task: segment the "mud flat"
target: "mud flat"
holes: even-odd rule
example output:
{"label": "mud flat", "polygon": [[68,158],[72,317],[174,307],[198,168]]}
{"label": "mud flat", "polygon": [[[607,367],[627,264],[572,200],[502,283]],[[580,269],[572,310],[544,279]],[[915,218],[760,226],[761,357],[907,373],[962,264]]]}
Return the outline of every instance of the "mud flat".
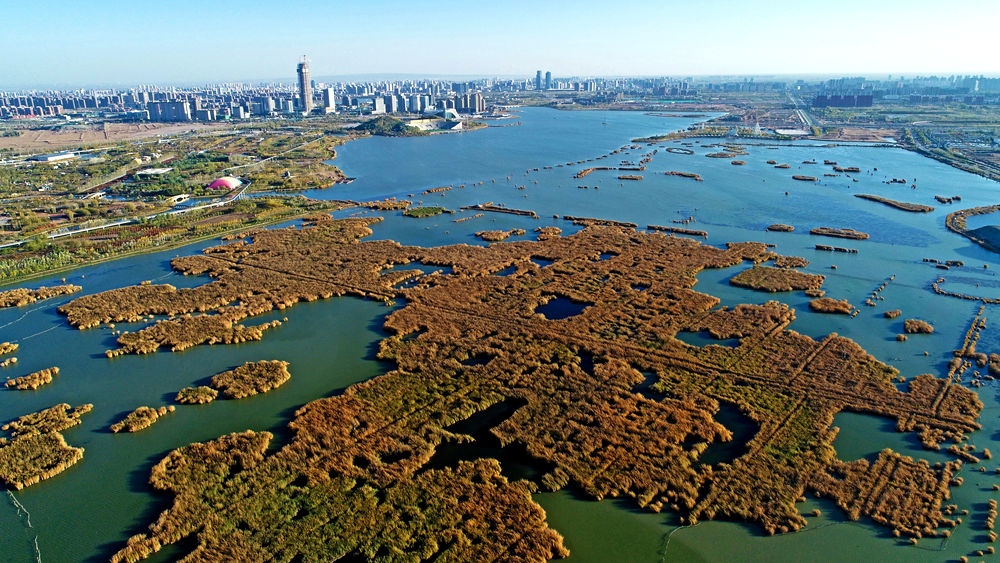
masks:
{"label": "mud flat", "polygon": [[287,368],[289,362],[277,361],[259,361],[257,362],[248,362],[232,370],[215,375],[211,380],[211,387],[219,391],[228,398],[237,399],[243,398],[266,392],[276,388],[288,381],[291,376]]}
{"label": "mud flat", "polygon": [[497,206],[488,203],[486,204],[479,204],[461,207],[462,210],[476,210],[490,212],[511,214],[523,216],[538,217],[535,211],[514,209],[510,208]]}
{"label": "mud flat", "polygon": [[965,237],[985,248],[994,252],[1000,252],[1000,239],[994,229],[988,227],[972,230],[967,229],[966,220],[969,216],[989,214],[1000,211],[1000,204],[988,206],[978,207],[957,211],[950,214],[946,217],[946,225],[948,229]]}
{"label": "mud flat", "polygon": [[708,237],[708,232],[701,230],[697,230],[675,227],[655,225],[647,225],[648,230],[695,236],[706,238]]}
{"label": "mud flat", "polygon": [[84,449],[69,446],[60,432],[80,423],[80,417],[91,411],[93,406],[88,404],[73,408],[65,403],[50,408],[23,416],[0,429],[10,434],[10,438],[0,438],[0,481],[8,487],[18,490],[61,473],[83,458]]}
{"label": "mud flat", "polygon": [[8,389],[27,390],[35,390],[42,386],[52,382],[54,376],[58,375],[59,371],[59,367],[52,367],[37,371],[25,376],[8,380],[5,384]]}
{"label": "mud flat", "polygon": [[617,168],[611,167],[590,167],[592,168],[587,168],[580,171],[575,174],[573,178],[582,178],[596,171],[601,170],[614,170]]}
{"label": "mud flat", "polygon": [[208,386],[199,386],[197,387],[187,387],[180,390],[175,398],[175,402],[182,404],[206,404],[211,402],[217,398],[218,391]]}
{"label": "mud flat", "polygon": [[478,213],[471,216],[457,219],[453,220],[453,222],[458,223],[464,222],[467,221],[478,218],[482,217],[485,215],[482,213]]}
{"label": "mud flat", "polygon": [[610,226],[630,228],[636,228],[637,224],[629,222],[611,220],[588,217],[583,217],[564,215],[562,218],[573,222],[574,224],[587,226],[592,225]]}
{"label": "mud flat", "polygon": [[780,232],[794,232],[794,227],[790,225],[782,224],[772,224],[767,227],[765,231]]}
{"label": "mud flat", "polygon": [[[850,340],[833,334],[817,340],[788,329],[796,313],[782,302],[721,308],[718,298],[695,290],[699,271],[774,259],[766,243],[735,243],[719,249],[691,239],[618,227],[591,226],[570,235],[535,241],[422,248],[367,238],[372,220],[326,218],[289,229],[277,229],[173,261],[176,270],[210,275],[211,282],[188,291],[176,290],[151,303],[133,300],[130,287],[115,300],[76,300],[65,308],[67,318],[83,324],[118,315],[143,314],[169,300],[177,308],[237,308],[245,315],[266,313],[271,302],[293,303],[326,293],[392,299],[400,296],[385,265],[418,262],[450,267],[452,273],[405,291],[405,304],[386,317],[378,358],[396,364],[392,371],[301,407],[293,416],[288,439],[272,447],[270,433],[244,432],[174,450],[152,469],[151,485],[174,498],[149,529],[130,538],[112,560],[134,561],[181,540],[203,560],[247,560],[267,553],[276,559],[309,561],[403,553],[454,560],[547,559],[565,556],[568,551],[529,492],[571,487],[588,499],[624,498],[632,506],[652,511],[675,510],[685,525],[715,518],[744,521],[772,535],[800,529],[806,524],[796,498],[818,492],[853,518],[866,518],[902,535],[927,537],[951,526],[943,507],[959,465],[928,466],[887,449],[870,460],[840,462],[834,448],[833,415],[846,409],[887,417],[904,433],[929,428],[958,441],[975,429],[982,404],[972,391],[928,375],[916,376],[905,391],[893,382],[899,374]],[[536,479],[508,481],[496,460],[443,461],[436,454],[472,441],[462,426],[475,416],[500,442],[521,448],[542,467]],[[739,456],[725,463],[699,464],[708,445],[732,441],[732,432],[716,419],[723,404],[735,408],[760,426]],[[689,346],[674,337],[680,332],[705,332],[718,339],[740,338],[740,346]],[[585,306],[557,320],[535,311],[558,298]],[[551,267],[523,268],[503,277],[488,274],[535,258],[553,262]]]}
{"label": "mud flat", "polygon": [[800,272],[792,269],[763,266],[755,266],[741,272],[729,280],[731,285],[767,292],[780,292],[798,290],[820,289],[825,280],[825,276]]}
{"label": "mud flat", "polygon": [[934,211],[935,207],[919,204],[901,202],[869,194],[855,194],[855,197],[881,203],[902,210],[912,212],[930,212]]}
{"label": "mud flat", "polygon": [[425,190],[421,193],[424,195],[435,193],[441,193],[446,192],[452,189],[452,186],[442,186],[444,187],[433,188]]}
{"label": "mud flat", "polygon": [[857,254],[858,250],[856,249],[840,247],[835,247],[827,245],[817,244],[815,246],[815,250],[830,252],[839,252],[851,254]]}
{"label": "mud flat", "polygon": [[156,409],[146,406],[142,406],[129,413],[123,420],[111,425],[110,430],[116,434],[123,431],[131,433],[139,431],[149,427],[153,424],[161,417],[165,415],[169,412],[174,412],[175,407],[171,406],[162,406]]}
{"label": "mud flat", "polygon": [[810,301],[809,306],[811,310],[821,313],[840,314],[851,315],[853,307],[846,299],[842,300],[837,300],[827,297],[821,297],[821,298]]}
{"label": "mud flat", "polygon": [[487,242],[498,242],[506,239],[512,236],[518,236],[526,234],[525,229],[513,229],[509,230],[501,230],[479,231],[474,234],[476,236]]}
{"label": "mud flat", "polygon": [[38,301],[52,298],[57,296],[70,294],[81,291],[82,287],[74,285],[61,285],[49,287],[40,287],[36,289],[18,288],[4,291],[0,291],[0,308],[18,307],[34,303]]}
{"label": "mud flat", "polygon": [[810,230],[810,234],[814,235],[857,240],[865,240],[869,238],[869,234],[846,228],[819,227]]}
{"label": "mud flat", "polygon": [[664,173],[669,176],[679,176],[693,179],[697,181],[703,181],[703,178],[699,174],[695,173],[676,171],[668,171]]}

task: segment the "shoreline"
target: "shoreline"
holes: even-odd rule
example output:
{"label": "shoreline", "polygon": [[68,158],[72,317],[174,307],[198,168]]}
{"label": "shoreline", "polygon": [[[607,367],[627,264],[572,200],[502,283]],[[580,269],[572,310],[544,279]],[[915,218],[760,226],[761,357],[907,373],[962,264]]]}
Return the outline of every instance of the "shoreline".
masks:
{"label": "shoreline", "polygon": [[[180,242],[168,243],[162,246],[149,247],[91,261],[59,267],[7,280],[0,281],[0,290],[29,281],[82,268],[122,259],[154,253],[190,245],[242,231],[269,227],[283,222],[299,220],[315,212],[309,212],[282,218],[265,221],[258,223],[240,226],[186,240]],[[350,202],[355,205],[348,205],[340,209],[347,209],[357,206],[356,202]]]}

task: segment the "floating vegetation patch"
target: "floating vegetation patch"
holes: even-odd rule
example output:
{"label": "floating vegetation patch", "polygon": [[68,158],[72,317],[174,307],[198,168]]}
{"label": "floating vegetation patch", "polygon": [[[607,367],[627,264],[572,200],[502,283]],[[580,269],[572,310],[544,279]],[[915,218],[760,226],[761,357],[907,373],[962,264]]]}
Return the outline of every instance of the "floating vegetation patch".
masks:
{"label": "floating vegetation patch", "polygon": [[42,386],[52,382],[54,376],[59,374],[59,367],[52,367],[37,371],[25,376],[8,380],[5,384],[8,389],[29,390],[35,390]]}
{"label": "floating vegetation patch", "polygon": [[773,292],[778,292],[798,290],[820,289],[825,279],[823,275],[809,274],[788,268],[783,268],[764,266],[755,266],[741,272],[729,280],[731,285],[762,291]]}
{"label": "floating vegetation patch", "polygon": [[287,368],[289,362],[279,361],[260,361],[256,362],[248,362],[232,370],[215,375],[211,380],[211,386],[227,397],[235,399],[243,398],[266,392],[278,387],[290,379],[290,374]]}
{"label": "floating vegetation patch", "polygon": [[218,396],[218,391],[208,386],[199,386],[197,387],[187,387],[180,390],[175,398],[176,402],[182,404],[206,404],[212,402]]}
{"label": "floating vegetation patch", "polygon": [[0,438],[0,482],[9,487],[18,490],[58,474],[72,466],[83,457],[84,449],[69,446],[60,432],[80,423],[80,417],[92,410],[93,406],[88,404],[73,408],[65,403],[23,416],[3,426],[0,430],[9,433],[10,438]]}
{"label": "floating vegetation patch", "polygon": [[475,235],[485,241],[490,242],[496,242],[504,240],[512,236],[518,236],[526,234],[526,230],[522,229],[513,229],[509,230],[503,230],[481,231],[476,232]]}
{"label": "floating vegetation patch", "polygon": [[0,308],[17,307],[27,305],[38,301],[52,298],[57,296],[70,294],[81,291],[82,287],[74,285],[60,285],[49,287],[40,287],[37,289],[17,288],[0,292]]}
{"label": "floating vegetation patch", "polygon": [[131,433],[139,431],[149,427],[161,417],[165,415],[169,412],[175,412],[175,407],[171,405],[154,408],[146,406],[142,406],[130,413],[122,420],[111,425],[110,430],[116,434],[123,431]]}

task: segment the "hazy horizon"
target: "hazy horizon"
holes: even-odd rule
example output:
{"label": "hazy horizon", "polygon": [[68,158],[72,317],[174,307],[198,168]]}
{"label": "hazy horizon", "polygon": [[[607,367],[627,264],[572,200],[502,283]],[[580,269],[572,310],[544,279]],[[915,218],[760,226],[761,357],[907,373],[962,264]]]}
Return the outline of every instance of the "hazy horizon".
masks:
{"label": "hazy horizon", "polygon": [[945,12],[937,2],[892,0],[879,3],[843,0],[832,10],[829,4],[750,0],[736,9],[719,0],[697,4],[628,0],[611,4],[582,0],[567,8],[521,0],[485,5],[436,0],[420,3],[385,0],[336,7],[313,0],[281,4],[250,4],[226,0],[208,4],[187,0],[156,4],[137,4],[120,0],[97,0],[86,5],[55,0],[7,5],[5,30],[0,36],[0,90],[120,87],[140,84],[193,85],[229,82],[294,81],[294,65],[303,53],[309,56],[314,77],[407,75],[413,77],[532,77],[536,69],[551,70],[554,76],[710,76],[995,75],[1000,73],[991,26],[1000,19],[1000,3],[975,0],[953,1]]}

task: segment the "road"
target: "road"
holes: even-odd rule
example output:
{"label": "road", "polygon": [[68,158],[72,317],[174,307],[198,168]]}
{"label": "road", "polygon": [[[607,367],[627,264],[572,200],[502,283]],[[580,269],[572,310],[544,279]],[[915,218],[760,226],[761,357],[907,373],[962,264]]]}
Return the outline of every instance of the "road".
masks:
{"label": "road", "polygon": [[[134,224],[155,219],[159,217],[177,215],[222,206],[245,197],[249,184],[246,184],[230,197],[219,201],[194,207],[170,210],[140,218],[119,220],[111,223],[89,227],[63,230],[45,235],[47,239],[55,239],[73,235],[125,225]],[[22,245],[31,239],[24,239],[0,245],[0,249]]]}
{"label": "road", "polygon": [[803,124],[808,127],[812,127],[816,126],[816,123],[808,113],[805,105],[797,95],[790,92],[788,94],[789,99],[795,107],[795,110]]}

